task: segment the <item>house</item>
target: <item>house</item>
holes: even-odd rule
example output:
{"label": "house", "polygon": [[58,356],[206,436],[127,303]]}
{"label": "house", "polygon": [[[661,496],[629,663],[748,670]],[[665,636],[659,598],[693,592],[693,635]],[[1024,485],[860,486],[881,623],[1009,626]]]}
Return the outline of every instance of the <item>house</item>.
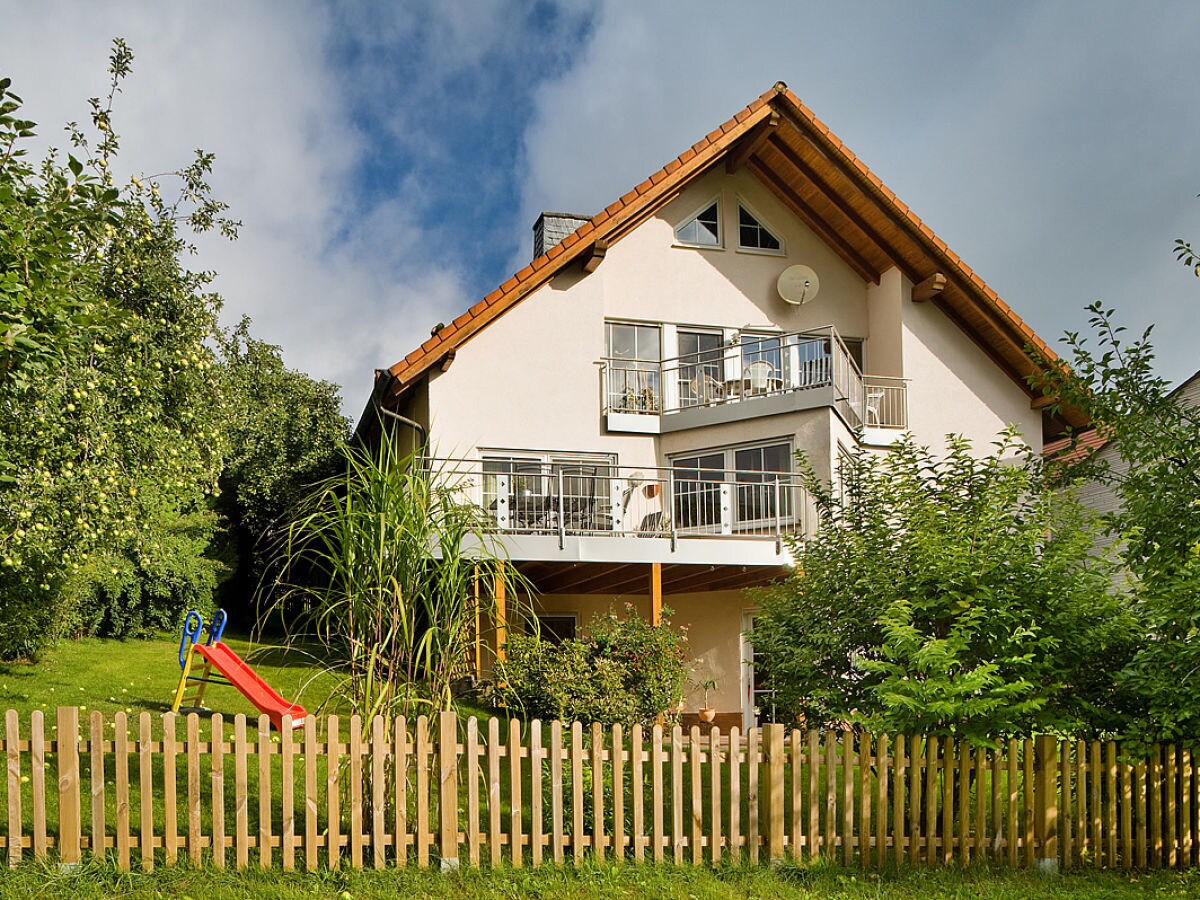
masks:
{"label": "house", "polygon": [[[1128,465],[1121,457],[1116,442],[1107,439],[1094,427],[1076,435],[1058,438],[1045,444],[1043,454],[1049,460],[1057,459],[1069,462],[1085,458],[1106,467],[1110,477],[1087,479],[1073,488],[1076,497],[1085,507],[1103,516],[1119,512],[1122,502],[1113,487],[1112,479],[1121,480],[1128,472]],[[1170,396],[1183,407],[1200,408],[1200,370],[1172,389]],[[1114,545],[1117,537],[1105,530],[1097,536],[1095,546],[1096,553],[1108,552]],[[1126,576],[1122,573],[1117,579],[1123,581]]]}
{"label": "house", "polygon": [[[780,82],[601,212],[591,217],[546,213],[536,222],[533,261],[386,371],[381,371],[359,431],[366,440],[378,435],[381,409],[416,426],[410,439],[425,438],[464,480],[471,498],[492,518],[512,561],[537,588],[536,606],[545,634],[572,635],[596,613],[631,601],[646,618],[658,618],[665,603],[688,628],[699,681],[715,678],[719,725],[747,724],[771,701],[757,691],[751,643],[754,609],[744,590],[780,577],[791,561],[783,535],[813,528],[812,510],[791,479],[796,451],[833,479],[839,457],[861,446],[884,452],[903,430],[936,447],[953,431],[986,448],[1000,429],[1015,423],[1035,449],[1072,422],[1050,417],[1047,403],[1025,380],[1038,369],[1027,348],[1055,356],[1021,319]],[[684,708],[697,709],[698,690]]]}

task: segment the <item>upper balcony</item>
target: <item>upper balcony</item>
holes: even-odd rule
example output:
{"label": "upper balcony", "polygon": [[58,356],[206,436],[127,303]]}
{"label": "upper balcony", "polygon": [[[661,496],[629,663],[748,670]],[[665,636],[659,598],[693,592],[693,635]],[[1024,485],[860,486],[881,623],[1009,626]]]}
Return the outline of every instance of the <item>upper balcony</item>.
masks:
{"label": "upper balcony", "polygon": [[851,429],[903,429],[907,427],[907,387],[905,379],[863,374],[835,328],[829,327],[807,332],[745,336],[724,345],[657,362],[608,357],[602,361],[601,372],[604,407],[608,430],[647,433],[669,432],[765,415],[828,406],[835,408]]}

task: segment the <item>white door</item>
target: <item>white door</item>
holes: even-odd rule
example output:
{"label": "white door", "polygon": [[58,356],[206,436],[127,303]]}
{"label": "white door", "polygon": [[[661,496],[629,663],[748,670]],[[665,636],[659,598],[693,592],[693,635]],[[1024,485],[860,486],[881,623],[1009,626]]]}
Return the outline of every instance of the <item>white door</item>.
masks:
{"label": "white door", "polygon": [[747,610],[742,613],[741,650],[741,681],[743,728],[747,729],[757,726],[764,721],[774,721],[774,693],[765,688],[761,672],[756,665],[752,636],[754,625],[759,614],[757,610]]}

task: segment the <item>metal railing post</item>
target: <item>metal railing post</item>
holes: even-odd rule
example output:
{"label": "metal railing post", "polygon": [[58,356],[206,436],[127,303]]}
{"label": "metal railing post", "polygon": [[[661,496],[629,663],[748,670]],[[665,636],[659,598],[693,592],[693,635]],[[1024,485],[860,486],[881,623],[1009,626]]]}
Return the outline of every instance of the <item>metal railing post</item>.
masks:
{"label": "metal railing post", "polygon": [[565,524],[566,506],[564,492],[564,483],[563,472],[560,467],[557,472],[557,482],[558,492],[557,502],[559,545],[560,550],[564,548],[565,544]]}

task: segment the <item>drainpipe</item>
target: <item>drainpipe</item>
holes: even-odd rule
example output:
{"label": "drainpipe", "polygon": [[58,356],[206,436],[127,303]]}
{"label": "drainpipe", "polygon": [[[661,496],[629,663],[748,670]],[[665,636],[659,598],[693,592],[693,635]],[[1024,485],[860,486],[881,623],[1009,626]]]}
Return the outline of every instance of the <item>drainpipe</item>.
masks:
{"label": "drainpipe", "polygon": [[375,373],[375,388],[372,393],[371,400],[376,412],[382,416],[386,416],[415,430],[419,436],[418,453],[422,452],[427,444],[427,430],[418,422],[395,412],[384,407],[380,398],[385,397],[396,380],[396,376],[389,371],[377,369]]}

